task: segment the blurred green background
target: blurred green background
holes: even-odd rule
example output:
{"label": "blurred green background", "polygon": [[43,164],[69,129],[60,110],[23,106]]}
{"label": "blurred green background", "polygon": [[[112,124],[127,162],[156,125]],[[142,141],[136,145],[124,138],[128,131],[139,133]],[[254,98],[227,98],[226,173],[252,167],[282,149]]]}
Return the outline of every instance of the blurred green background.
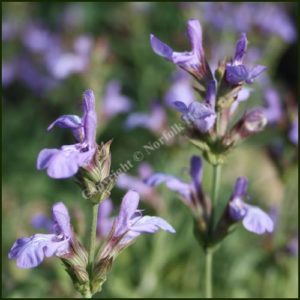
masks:
{"label": "blurred green background", "polygon": [[[112,79],[120,80],[123,94],[132,99],[135,111],[149,112],[152,101],[157,100],[164,105],[164,96],[172,84],[171,77],[175,70],[174,66],[154,54],[150,46],[149,35],[153,33],[177,50],[188,50],[190,46],[184,34],[187,20],[192,17],[199,19],[203,27],[204,45],[209,62],[232,54],[240,29],[228,21],[243,17],[236,9],[243,4],[234,3],[216,4],[210,8],[203,3],[157,3],[153,2],[119,3],[2,3],[2,222],[2,296],[10,298],[49,297],[79,297],[57,258],[46,259],[39,267],[28,270],[19,269],[7,257],[8,251],[18,237],[30,235],[37,231],[31,226],[31,217],[40,212],[50,215],[51,205],[57,201],[64,201],[71,212],[73,224],[85,242],[85,226],[89,226],[90,215],[89,206],[81,196],[80,189],[70,180],[53,180],[35,169],[37,155],[42,148],[55,147],[73,142],[70,133],[59,129],[47,134],[46,127],[61,114],[80,114],[80,102],[83,91],[89,88],[94,89],[100,116],[101,102],[108,82]],[[214,268],[214,297],[256,298],[261,297],[298,298],[298,256],[289,252],[288,246],[293,237],[298,235],[298,172],[297,147],[288,141],[285,121],[248,140],[230,155],[223,169],[220,202],[225,207],[237,176],[247,176],[250,181],[250,191],[253,201],[268,211],[275,210],[278,214],[276,229],[272,235],[260,237],[247,232],[241,227],[226,239],[215,255]],[[174,235],[163,233],[142,236],[117,258],[99,297],[204,297],[204,254],[193,236],[193,221],[189,211],[174,194],[160,186],[159,193],[166,206],[166,210],[157,211],[145,202],[141,204],[147,214],[163,216],[178,232]],[[296,68],[297,54],[296,39],[285,39],[283,34],[258,23],[247,27],[248,45],[259,53],[256,62],[268,66],[268,77],[252,86],[253,90],[249,100],[241,105],[242,110],[262,103],[262,96],[266,85],[277,86],[285,112],[290,115],[290,106],[297,108]],[[144,128],[125,130],[124,123],[128,113],[122,113],[110,119],[99,118],[98,143],[112,139],[112,169],[118,168],[119,164],[133,158],[133,153],[141,149],[144,144],[156,141],[159,135]],[[44,59],[55,47],[56,38],[69,52],[74,41],[79,36],[87,36],[91,44],[87,57],[87,67],[62,78],[55,79]],[[189,180],[186,170],[191,155],[199,154],[183,137],[174,143],[163,147],[144,158],[157,171],[169,173]],[[282,20],[295,29],[296,19],[296,4],[268,3],[263,7],[258,3],[252,3],[255,9],[248,7],[249,14],[263,10],[272,11],[274,20],[279,11],[286,17]],[[27,28],[41,27],[55,37],[42,52],[27,45],[29,39]],[[279,159],[272,160],[267,149],[276,140],[280,140],[284,148]],[[210,192],[211,167],[205,162],[203,187]],[[125,192],[114,187],[111,197],[117,208]],[[169,125],[179,119],[178,115],[165,106]],[[138,164],[129,173],[136,177]]]}

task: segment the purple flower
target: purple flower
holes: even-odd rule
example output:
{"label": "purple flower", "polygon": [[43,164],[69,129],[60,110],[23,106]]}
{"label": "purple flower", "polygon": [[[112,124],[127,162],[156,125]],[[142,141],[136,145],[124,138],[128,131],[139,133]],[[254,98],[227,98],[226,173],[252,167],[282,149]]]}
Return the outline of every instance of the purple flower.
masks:
{"label": "purple flower", "polygon": [[176,74],[174,79],[172,85],[165,95],[164,99],[166,104],[170,107],[174,108],[174,102],[179,101],[183,102],[187,107],[191,102],[196,101],[196,99],[193,87],[191,82],[190,79],[185,72],[181,71]]}
{"label": "purple flower", "polygon": [[297,235],[296,233],[288,243],[286,247],[287,252],[293,256],[298,256],[298,249],[299,245],[298,236],[298,232]]}
{"label": "purple flower", "polygon": [[231,63],[226,65],[226,81],[233,85],[237,85],[243,82],[245,82],[249,84],[253,83],[254,79],[258,76],[264,71],[266,70],[266,66],[258,65],[249,70],[243,63],[243,59],[245,55],[247,49],[247,45],[248,41],[245,33],[243,33],[237,43],[236,46],[234,58]]}
{"label": "purple flower", "polygon": [[251,232],[258,234],[262,234],[266,232],[273,232],[274,226],[272,219],[263,211],[258,207],[244,203],[243,199],[247,197],[248,180],[243,177],[239,177],[236,182],[234,190],[228,205],[229,209],[229,215],[232,220],[237,221],[242,221],[243,225],[245,229]]}
{"label": "purple flower", "polygon": [[281,102],[278,93],[273,89],[267,89],[264,95],[264,98],[266,106],[264,107],[263,112],[266,117],[268,121],[268,123],[275,123],[281,119],[282,115],[282,111]]}
{"label": "purple flower", "polygon": [[93,158],[97,146],[96,143],[96,129],[97,123],[95,107],[95,101],[93,92],[91,90],[87,90],[83,96],[83,114],[82,118],[72,115],[64,115],[55,120],[48,128],[49,130],[56,126],[63,128],[70,128],[78,142],[77,144],[63,146],[59,149],[44,149],[39,153],[37,161],[37,170],[47,169],[48,176],[59,179],[60,178],[67,178],[76,174],[79,168],[88,166]]}
{"label": "purple flower", "polygon": [[174,102],[175,109],[182,113],[182,118],[186,123],[191,124],[198,130],[203,133],[207,132],[209,130],[214,126],[216,117],[215,109],[216,89],[216,83],[213,79],[208,85],[206,97],[205,102],[207,103],[201,103],[197,101],[194,101],[187,106],[184,102],[178,101]]}
{"label": "purple flower", "polygon": [[127,97],[121,94],[121,85],[119,81],[115,80],[109,82],[106,88],[105,94],[102,100],[101,113],[103,114],[103,118],[107,119],[107,120],[119,114],[124,112],[128,112],[132,107],[132,100]]}
{"label": "purple flower", "polygon": [[51,219],[45,216],[44,214],[39,213],[34,216],[33,217],[31,221],[32,226],[36,229],[41,229],[49,231],[47,232],[52,232],[53,227],[54,223]]}
{"label": "purple flower", "polygon": [[298,114],[297,114],[294,119],[293,124],[292,122],[292,126],[289,132],[289,137],[290,141],[296,145],[298,145]]}
{"label": "purple flower", "polygon": [[119,214],[114,221],[112,231],[110,234],[111,237],[107,245],[102,254],[102,257],[105,257],[110,254],[111,256],[113,251],[119,252],[133,242],[140,234],[147,233],[154,233],[161,229],[171,233],[175,233],[174,228],[162,218],[153,216],[143,216],[141,211],[138,210],[139,198],[139,194],[136,192],[131,190],[127,192],[122,201]]}
{"label": "purple flower", "polygon": [[[207,63],[204,56],[204,51],[202,45],[202,29],[200,24],[198,20],[194,19],[190,19],[187,23],[187,33],[192,47],[192,51],[179,52],[175,52],[169,46],[162,42],[152,34],[150,36],[151,47],[155,53],[174,63],[175,64],[200,79],[204,77],[208,71],[210,72],[207,67]],[[211,74],[209,74],[211,79]]]}
{"label": "purple flower", "polygon": [[233,114],[236,110],[241,102],[247,101],[249,97],[252,90],[252,89],[245,87],[241,89],[241,90],[238,94],[237,98],[232,104],[230,107],[230,115],[234,115]]}
{"label": "purple flower", "polygon": [[157,102],[155,102],[152,107],[151,113],[150,114],[142,113],[134,113],[130,114],[126,121],[125,125],[127,129],[132,129],[138,127],[142,127],[146,128],[155,133],[160,133],[163,129],[165,125],[166,121],[166,114],[162,106]]}
{"label": "purple flower", "polygon": [[117,187],[124,190],[133,190],[137,191],[140,195],[142,200],[143,201],[155,209],[155,210],[160,211],[163,209],[164,205],[161,198],[158,196],[153,187],[151,187],[144,182],[144,179],[148,178],[153,172],[153,171],[150,165],[146,163],[141,163],[138,168],[138,176],[132,176],[125,173],[119,174],[116,184]]}
{"label": "purple flower", "polygon": [[73,236],[73,233],[71,227],[69,213],[63,202],[55,203],[52,209],[53,215],[53,221],[54,221],[51,234],[36,234],[32,236],[18,239],[13,245],[8,255],[9,259],[15,259],[18,267],[23,268],[33,268],[40,264],[46,257],[57,256],[63,256],[69,252],[70,242]]}
{"label": "purple flower", "polygon": [[[193,156],[190,161],[190,176],[192,181],[189,183],[184,182],[174,176],[162,173],[155,173],[145,180],[148,185],[152,186],[156,186],[164,183],[168,189],[176,192],[180,195],[183,202],[192,209],[199,204],[194,202],[197,197],[202,197],[202,189],[201,185],[202,177],[202,163],[201,158],[197,156]],[[199,199],[201,203],[204,199]],[[196,194],[196,198],[194,197]]]}
{"label": "purple flower", "polygon": [[113,205],[112,200],[108,198],[106,199],[100,203],[98,211],[97,230],[97,236],[101,238],[106,238],[109,234],[111,230],[113,223],[113,218],[110,216],[113,210]]}

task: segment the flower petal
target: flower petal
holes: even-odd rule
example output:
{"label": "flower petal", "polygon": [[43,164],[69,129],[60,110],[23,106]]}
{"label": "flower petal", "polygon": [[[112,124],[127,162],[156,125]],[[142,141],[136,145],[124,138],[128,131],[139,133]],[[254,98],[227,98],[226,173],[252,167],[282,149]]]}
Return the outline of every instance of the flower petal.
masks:
{"label": "flower petal", "polygon": [[52,234],[35,234],[34,236],[21,238],[16,241],[12,247],[8,255],[9,259],[16,259],[17,266],[21,268],[32,268],[37,266],[43,261],[45,257],[49,257],[55,255],[61,255],[67,252],[69,247],[69,242],[67,239],[58,241],[56,235]]}
{"label": "flower petal", "polygon": [[202,175],[203,171],[202,166],[202,161],[200,157],[198,156],[192,156],[190,163],[190,175],[194,184],[197,192],[198,190],[199,192],[202,179]]}
{"label": "flower petal", "polygon": [[247,45],[248,41],[245,33],[242,33],[241,36],[236,45],[234,60],[234,63],[239,64],[241,64],[244,56],[246,52],[247,48]]}
{"label": "flower petal", "polygon": [[266,232],[272,232],[274,228],[274,225],[272,220],[264,211],[259,208],[258,207],[246,204],[247,208],[247,213],[243,220],[243,226],[249,231],[260,235]]}
{"label": "flower petal", "polygon": [[216,113],[210,107],[205,104],[195,101],[189,105],[188,109],[188,113],[184,114],[182,116],[185,121],[192,122],[193,126],[194,124],[198,130],[204,133],[206,132],[213,127],[216,117]]}
{"label": "flower petal", "polygon": [[262,65],[257,65],[259,66],[256,66],[252,69],[249,71],[248,78],[247,77],[246,83],[250,84],[253,83],[255,78],[257,77],[263,72],[267,69],[267,67]]}
{"label": "flower petal", "polygon": [[173,105],[176,110],[182,113],[183,113],[183,114],[188,112],[188,108],[184,102],[179,101],[175,101],[174,103],[173,101]]}
{"label": "flower petal", "polygon": [[238,177],[236,181],[233,194],[233,198],[235,197],[242,198],[246,196],[247,194],[248,185],[248,181],[246,177]]}
{"label": "flower petal", "polygon": [[141,233],[154,233],[160,229],[171,233],[175,233],[176,232],[174,228],[167,222],[163,219],[159,217],[151,216],[144,216],[140,218],[139,218],[137,222],[135,222],[131,227],[130,225],[130,230],[133,231]]}
{"label": "flower petal", "polygon": [[41,214],[39,213],[34,216],[31,221],[32,226],[37,229],[42,229],[46,230],[51,233],[55,233],[53,231],[53,226],[54,224],[52,220],[43,214]]}
{"label": "flower petal", "polygon": [[183,182],[177,178],[176,177],[161,173],[156,173],[152,175],[146,180],[147,185],[154,186],[164,183],[171,190],[177,192],[186,200],[188,205],[190,204],[191,200],[191,186],[188,184]]}
{"label": "flower petal", "polygon": [[38,156],[37,161],[37,169],[40,170],[47,168],[52,157],[60,151],[57,149],[44,149],[42,150],[41,150]]}
{"label": "flower petal", "polygon": [[95,147],[96,143],[96,136],[97,120],[97,116],[95,108],[95,99],[94,94],[92,90],[88,90],[84,92],[83,97],[83,109],[84,113],[83,114],[82,121],[84,125],[84,135],[85,143],[91,147]]}
{"label": "flower petal", "polygon": [[71,237],[72,235],[71,225],[70,222],[70,218],[68,210],[65,205],[61,202],[60,202],[53,204],[52,211],[53,215],[53,219],[56,223],[58,227],[58,232],[56,233],[60,234],[62,233],[67,237]]}
{"label": "flower petal", "polygon": [[133,190],[129,190],[125,195],[123,198],[120,208],[119,214],[115,221],[115,231],[114,235],[116,236],[120,236],[121,235],[129,229],[130,222],[130,218],[133,216],[137,209],[139,202],[139,194]]}
{"label": "flower petal", "polygon": [[199,21],[195,19],[189,19],[187,23],[187,31],[189,39],[191,43],[193,52],[198,56],[200,62],[200,57],[203,56],[202,37],[202,30],[201,25]]}
{"label": "flower petal", "polygon": [[162,42],[152,34],[150,36],[150,40],[151,46],[154,52],[159,55],[170,61],[172,61],[173,50],[169,46]]}
{"label": "flower petal", "polygon": [[249,73],[247,69],[244,65],[240,64],[242,65],[226,65],[226,79],[229,83],[233,85],[237,85],[242,82],[247,81],[249,78]]}
{"label": "flower petal", "polygon": [[82,125],[81,119],[79,116],[75,115],[62,115],[49,125],[47,129],[48,131],[52,129],[55,126],[62,128],[76,129],[83,126]]}

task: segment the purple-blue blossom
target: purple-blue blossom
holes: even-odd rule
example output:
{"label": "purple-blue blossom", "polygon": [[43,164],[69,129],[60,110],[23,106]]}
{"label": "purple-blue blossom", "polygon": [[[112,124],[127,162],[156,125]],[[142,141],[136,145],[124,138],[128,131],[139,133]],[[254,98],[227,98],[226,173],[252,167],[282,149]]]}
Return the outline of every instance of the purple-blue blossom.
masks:
{"label": "purple-blue blossom", "polygon": [[167,222],[163,219],[159,217],[153,216],[143,216],[142,211],[138,209],[139,199],[139,195],[136,191],[129,190],[123,198],[118,216],[115,219],[113,224],[112,231],[109,235],[111,237],[101,255],[102,257],[106,257],[108,255],[114,255],[114,252],[118,253],[126,247],[130,245],[137,237],[144,233],[154,233],[161,229],[171,233],[175,233],[175,229]]}
{"label": "purple-blue blossom", "polygon": [[47,176],[58,179],[71,177],[76,174],[80,167],[87,167],[93,158],[96,150],[96,133],[97,121],[95,107],[95,100],[93,92],[91,90],[87,90],[83,95],[83,114],[82,118],[72,115],[64,115],[55,120],[48,128],[49,130],[56,126],[63,128],[67,128],[71,129],[78,143],[71,145],[64,145],[59,149],[44,149],[39,153],[37,161],[37,169],[40,170],[47,169]]}
{"label": "purple-blue blossom", "polygon": [[192,125],[198,130],[203,133],[207,132],[214,126],[216,118],[215,106],[216,96],[216,83],[214,79],[208,83],[206,98],[204,103],[196,101],[191,102],[188,106],[183,102],[179,101],[175,101],[174,104],[175,109],[182,113],[182,119],[187,123]]}
{"label": "purple-blue blossom", "polygon": [[121,93],[121,86],[120,82],[116,80],[112,80],[107,84],[105,93],[103,98],[102,99],[101,110],[100,114],[104,119],[108,120],[117,115],[121,113],[127,112],[131,110],[132,106],[132,100],[128,97],[122,94]]}
{"label": "purple-blue blossom", "polygon": [[229,202],[228,207],[229,214],[230,218],[234,221],[241,221],[246,230],[258,234],[263,234],[267,232],[272,232],[274,228],[273,222],[269,215],[262,210],[258,207],[245,203],[244,200],[248,196],[247,192],[248,186],[248,180],[244,177],[237,178],[233,193]]}
{"label": "purple-blue blossom", "polygon": [[283,114],[282,109],[281,102],[278,94],[276,90],[271,88],[270,88],[265,91],[264,95],[264,99],[265,105],[263,109],[263,112],[267,119],[269,124],[275,123],[279,121],[282,117]]}
{"label": "purple-blue blossom", "polygon": [[151,167],[148,163],[141,163],[138,167],[138,176],[133,176],[126,173],[119,174],[116,184],[117,187],[124,190],[134,190],[140,194],[142,201],[143,201],[158,211],[162,210],[164,206],[164,203],[160,197],[156,192],[154,188],[148,185],[143,180],[147,178],[153,173],[153,169]]}
{"label": "purple-blue blossom", "polygon": [[8,257],[15,260],[18,267],[23,268],[32,268],[38,266],[46,257],[57,256],[63,256],[69,252],[70,244],[73,237],[68,210],[62,202],[55,203],[52,208],[53,218],[53,225],[49,234],[35,234],[29,237],[19,238],[13,245],[9,252]]}
{"label": "purple-blue blossom", "polygon": [[178,71],[174,76],[171,87],[170,88],[167,92],[164,97],[165,102],[169,107],[174,108],[174,102],[179,101],[183,102],[187,107],[191,102],[196,101],[196,98],[192,83],[189,76],[183,71]]}
{"label": "purple-blue blossom", "polygon": [[111,230],[113,223],[113,219],[111,215],[113,211],[113,204],[111,200],[112,199],[107,198],[100,203],[98,211],[97,228],[97,236],[100,238],[106,238],[109,234]]}
{"label": "purple-blue blossom", "polygon": [[164,183],[169,190],[177,192],[182,200],[184,204],[185,204],[193,210],[200,204],[194,200],[197,199],[200,201],[198,202],[203,203],[204,199],[198,199],[203,197],[202,192],[202,185],[201,185],[203,169],[202,168],[202,162],[201,158],[197,156],[193,156],[190,161],[190,167],[189,174],[191,178],[191,182],[187,183],[181,180],[174,176],[163,173],[155,173],[145,180],[146,183],[151,186],[156,186]]}
{"label": "purple-blue blossom", "polygon": [[166,114],[164,109],[161,105],[160,103],[157,102],[153,103],[152,108],[150,114],[144,113],[134,113],[130,114],[126,120],[125,125],[126,128],[129,129],[140,127],[146,128],[155,133],[160,133],[164,128],[166,124]]}
{"label": "purple-blue blossom", "polygon": [[232,85],[237,85],[243,82],[245,82],[249,84],[253,83],[255,78],[259,76],[262,72],[266,70],[266,66],[258,65],[250,69],[243,64],[243,59],[246,53],[248,41],[245,33],[243,33],[238,41],[236,45],[235,53],[234,57],[231,62],[226,65],[225,77],[228,83]]}
{"label": "purple-blue blossom", "polygon": [[202,29],[199,21],[195,19],[190,19],[187,23],[187,35],[192,47],[192,51],[177,52],[173,51],[173,49],[161,41],[152,34],[150,36],[151,47],[155,53],[163,57],[167,60],[170,61],[186,71],[190,73],[200,80],[209,72],[209,77],[211,77],[210,71],[208,68],[207,63],[205,59],[204,52],[202,45]]}

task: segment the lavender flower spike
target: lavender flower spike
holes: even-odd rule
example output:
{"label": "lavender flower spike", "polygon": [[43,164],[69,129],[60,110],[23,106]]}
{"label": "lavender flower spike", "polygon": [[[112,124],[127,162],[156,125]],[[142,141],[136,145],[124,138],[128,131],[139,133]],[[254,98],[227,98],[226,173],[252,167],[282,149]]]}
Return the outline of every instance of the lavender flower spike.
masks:
{"label": "lavender flower spike", "polygon": [[249,70],[243,63],[243,59],[245,55],[247,49],[247,45],[248,41],[245,33],[243,33],[238,41],[236,45],[235,56],[231,63],[226,65],[226,78],[227,82],[233,85],[237,85],[243,82],[245,82],[249,84],[253,83],[254,79],[258,76],[264,71],[266,70],[266,66],[258,65]]}
{"label": "lavender flower spike", "polygon": [[202,45],[202,29],[199,21],[194,19],[190,19],[187,23],[187,32],[189,40],[192,46],[192,50],[183,52],[176,52],[166,44],[162,42],[152,34],[150,36],[151,47],[155,53],[159,55],[172,62],[183,69],[194,75],[200,80],[205,74],[206,70],[206,62],[204,56],[204,51]]}
{"label": "lavender flower spike", "polygon": [[175,233],[175,229],[168,223],[163,219],[159,217],[151,216],[143,216],[140,210],[138,210],[139,198],[139,194],[133,190],[129,190],[124,197],[122,201],[119,214],[114,222],[110,240],[108,243],[110,250],[116,247],[118,252],[125,248],[135,240],[140,234],[145,233],[154,233],[160,229],[171,233]]}
{"label": "lavender flower spike", "polygon": [[274,226],[272,219],[263,211],[259,208],[245,203],[243,200],[247,195],[248,181],[245,177],[239,177],[236,182],[235,186],[234,191],[230,200],[229,205],[229,215],[232,220],[237,221],[242,220],[243,226],[249,231],[260,235],[266,232],[273,232]]}
{"label": "lavender flower spike", "polygon": [[51,124],[48,128],[48,130],[52,129],[55,126],[71,129],[78,143],[71,145],[65,145],[58,149],[44,149],[39,153],[37,161],[37,170],[47,169],[48,176],[58,179],[71,177],[76,174],[79,168],[87,166],[93,158],[96,148],[96,131],[97,121],[95,107],[95,100],[93,92],[91,90],[87,90],[83,96],[83,114],[82,118],[72,115],[65,115],[60,117]]}
{"label": "lavender flower spike", "polygon": [[20,238],[14,243],[8,255],[9,259],[15,259],[18,267],[23,268],[32,268],[38,266],[46,257],[57,256],[63,256],[69,252],[70,242],[73,235],[71,228],[69,213],[63,202],[55,203],[52,209],[53,213],[53,226],[50,234],[36,234],[32,236]]}

